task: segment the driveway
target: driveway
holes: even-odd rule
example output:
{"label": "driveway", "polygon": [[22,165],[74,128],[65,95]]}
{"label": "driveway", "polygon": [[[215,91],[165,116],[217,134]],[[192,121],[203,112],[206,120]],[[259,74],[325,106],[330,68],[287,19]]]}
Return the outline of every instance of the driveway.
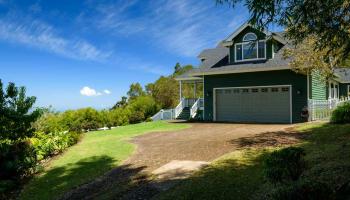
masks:
{"label": "driveway", "polygon": [[193,123],[191,128],[172,132],[162,132],[147,134],[134,138],[131,142],[137,145],[137,152],[124,163],[136,166],[144,166],[146,171],[152,171],[173,160],[211,161],[225,154],[233,151],[242,146],[239,139],[247,138],[261,134],[264,135],[271,133],[281,132],[293,125],[281,124],[277,125],[267,124],[236,124],[214,123]]}
{"label": "driveway", "polygon": [[[184,175],[183,169],[188,169],[195,170],[227,153],[243,148],[250,147],[261,147],[281,145],[294,143],[298,141],[297,135],[288,129],[293,125],[253,124],[235,124],[213,123],[192,123],[190,128],[171,132],[155,132],[136,137],[130,141],[137,145],[137,150],[133,155],[120,166],[112,170],[96,180],[90,183],[80,186],[64,195],[61,199],[150,199],[163,190],[167,189],[177,183],[178,179],[167,176],[172,171],[175,176],[188,177],[189,173]],[[155,172],[159,172],[161,177],[167,178],[159,181]]]}

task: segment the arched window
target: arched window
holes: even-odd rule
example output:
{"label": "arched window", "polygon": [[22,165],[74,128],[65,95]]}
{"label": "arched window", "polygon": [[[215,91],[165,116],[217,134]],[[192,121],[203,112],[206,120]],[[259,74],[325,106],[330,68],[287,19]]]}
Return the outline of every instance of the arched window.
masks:
{"label": "arched window", "polygon": [[243,41],[250,41],[257,40],[257,38],[256,34],[252,33],[248,33],[243,37]]}

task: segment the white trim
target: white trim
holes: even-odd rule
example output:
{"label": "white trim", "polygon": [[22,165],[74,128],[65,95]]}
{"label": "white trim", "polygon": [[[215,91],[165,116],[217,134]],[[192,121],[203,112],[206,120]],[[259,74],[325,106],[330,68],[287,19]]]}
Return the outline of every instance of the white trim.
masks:
{"label": "white trim", "polygon": [[[258,41],[254,41],[255,45],[256,49],[256,52],[257,58],[249,59],[244,59],[244,45],[247,44],[252,43],[253,41],[249,41],[245,42],[235,43],[234,47],[235,49],[234,48],[235,56],[235,63],[250,61],[265,60],[266,60],[266,54],[267,49],[266,40],[256,40]],[[259,51],[258,44],[259,42],[263,42],[265,43],[265,47],[264,56],[263,58],[259,58],[258,56]],[[237,60],[237,50],[236,46],[237,46],[239,45],[243,46],[241,48],[242,56],[242,60]]]}
{"label": "white trim", "polygon": [[[242,41],[246,42],[247,41],[254,41],[258,39],[257,35],[256,34],[252,32],[247,32],[249,33],[246,33],[243,37]],[[255,39],[254,39],[248,40],[244,38],[248,36],[246,35],[249,35],[250,34],[254,35]]]}
{"label": "white trim", "polygon": [[225,87],[213,88],[213,121],[216,121],[216,90],[229,89],[234,89],[251,88],[262,88],[279,87],[289,87],[290,105],[289,104],[290,110],[290,124],[294,123],[293,122],[293,118],[292,101],[292,94],[293,96],[292,89],[292,85],[270,85],[266,86],[251,86],[233,87]]}
{"label": "white trim", "polygon": [[[231,41],[240,33],[246,28],[249,26],[255,28],[252,25],[247,22],[242,25],[228,37],[223,41],[225,42],[229,42]],[[266,35],[271,35],[271,32],[267,31],[268,30],[266,30],[260,31]]]}
{"label": "white trim", "polygon": [[182,81],[185,80],[183,81],[190,80],[202,80],[202,78],[198,77],[186,77],[180,78],[182,77],[178,78],[176,78],[174,79],[178,81]]}
{"label": "white trim", "polygon": [[[213,71],[197,73],[192,73],[193,76],[200,75],[209,75],[226,74],[241,73],[250,72],[254,72],[271,71],[276,71],[281,70],[292,69],[288,66],[283,66],[279,67],[272,67],[256,68],[250,69],[247,67],[248,68],[234,69],[230,69],[226,71]],[[228,65],[223,67],[231,67],[229,66],[235,67],[235,65]]]}

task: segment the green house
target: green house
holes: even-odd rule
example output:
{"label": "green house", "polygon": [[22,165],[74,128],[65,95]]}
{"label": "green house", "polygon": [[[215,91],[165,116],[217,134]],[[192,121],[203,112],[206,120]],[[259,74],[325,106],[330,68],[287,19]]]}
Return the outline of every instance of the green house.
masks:
{"label": "green house", "polygon": [[[324,81],[315,73],[306,75],[296,73],[290,69],[289,60],[284,59],[282,55],[284,49],[290,47],[290,43],[284,36],[284,32],[259,31],[249,24],[245,23],[225,39],[219,43],[216,48],[203,50],[198,56],[201,61],[201,66],[176,78],[180,83],[180,103],[175,109],[175,118],[181,118],[198,117],[207,121],[236,122],[275,123],[296,123],[308,120],[301,112],[308,108],[308,103],[310,99],[320,100],[337,99],[350,96],[350,70],[343,68],[336,69],[333,79]],[[196,89],[199,85],[203,85],[203,96],[183,99],[181,89],[184,84],[194,84]]]}

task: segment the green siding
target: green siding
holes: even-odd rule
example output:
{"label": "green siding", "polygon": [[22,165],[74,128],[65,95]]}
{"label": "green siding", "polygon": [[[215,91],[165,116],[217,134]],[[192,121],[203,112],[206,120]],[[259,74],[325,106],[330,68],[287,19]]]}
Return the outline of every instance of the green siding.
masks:
{"label": "green siding", "polygon": [[316,100],[326,100],[327,98],[327,83],[324,79],[323,81],[321,77],[317,72],[313,72],[310,77],[311,81],[310,89],[311,93],[310,98]]}
{"label": "green siding", "polygon": [[[205,104],[204,119],[209,121],[213,121],[213,89],[223,87],[233,87],[256,86],[283,85],[292,85],[292,101],[293,123],[301,122],[302,120],[300,116],[302,108],[307,105],[307,77],[303,75],[297,74],[289,70],[278,70],[280,71],[257,72],[244,73],[234,74],[212,75],[204,76],[204,90]],[[300,94],[296,93],[300,90]]]}
{"label": "green siding", "polygon": [[340,97],[347,97],[349,95],[348,92],[348,86],[350,86],[350,83],[340,83],[339,86],[339,91]]}

